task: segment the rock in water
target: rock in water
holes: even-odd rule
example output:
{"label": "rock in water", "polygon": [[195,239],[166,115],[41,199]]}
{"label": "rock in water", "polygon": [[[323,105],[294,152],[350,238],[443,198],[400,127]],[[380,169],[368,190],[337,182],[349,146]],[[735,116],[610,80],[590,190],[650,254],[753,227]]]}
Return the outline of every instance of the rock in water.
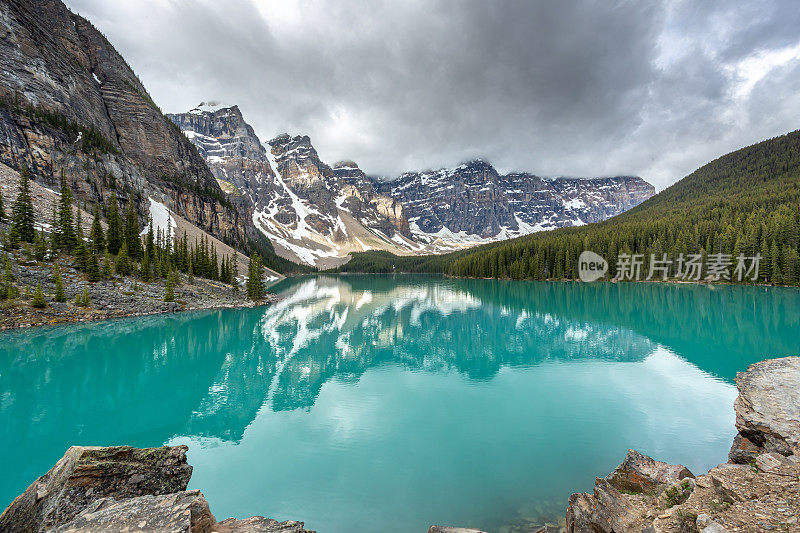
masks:
{"label": "rock in water", "polygon": [[768,452],[775,452],[785,456],[792,455],[800,455],[800,357],[786,357],[758,362],[750,366],[746,372],[738,374],[736,379],[739,395],[733,404],[736,414],[736,426],[739,431],[728,459],[735,463],[748,463],[758,454]]}
{"label": "rock in water", "polygon": [[94,501],[108,497],[119,499],[147,495],[161,495],[185,490],[193,469],[186,461],[187,446],[148,448],[135,448],[128,446],[104,447],[89,447],[73,446],[66,453],[47,473],[32,483],[25,492],[16,498],[0,516],[0,531],[31,532],[42,531],[57,527],[69,521]]}

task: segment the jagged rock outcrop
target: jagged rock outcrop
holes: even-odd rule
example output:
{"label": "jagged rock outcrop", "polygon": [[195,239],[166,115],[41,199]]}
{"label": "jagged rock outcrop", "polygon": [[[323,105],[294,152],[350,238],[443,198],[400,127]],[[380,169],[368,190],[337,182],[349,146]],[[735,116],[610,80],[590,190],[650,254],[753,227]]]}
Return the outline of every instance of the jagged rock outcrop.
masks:
{"label": "jagged rock outcrop", "polygon": [[253,206],[260,206],[268,204],[276,190],[273,170],[270,166],[266,151],[253,129],[244,119],[238,106],[226,106],[211,102],[200,104],[197,108],[185,113],[167,115],[193,143],[206,162],[225,194],[236,196],[245,195]]}
{"label": "jagged rock outcrop", "polygon": [[756,455],[767,452],[773,452],[786,456],[800,456],[800,356],[762,361],[751,365],[745,373],[738,373],[736,380],[739,393],[734,405],[738,433],[731,451],[730,460],[735,463],[750,463]]}
{"label": "jagged rock outcrop", "polygon": [[141,216],[146,214],[146,197],[153,196],[168,203],[171,209],[209,233],[231,241],[246,242],[246,235],[254,236],[249,212],[240,217],[239,211],[229,204],[203,159],[188,139],[163,116],[136,75],[104,36],[85,19],[69,11],[60,0],[21,1],[9,0],[0,5],[0,160],[17,170],[26,164],[36,179],[54,187],[63,175],[81,200],[104,200],[111,191],[116,191],[121,199],[137,201]]}
{"label": "jagged rock outcrop", "polygon": [[367,176],[354,161],[341,161],[334,164],[333,170],[336,175],[343,182],[342,195],[346,197],[341,206],[368,227],[375,227],[391,237],[395,229],[407,237],[411,236],[409,224],[404,212],[403,204],[398,200],[389,196],[378,193],[374,186],[374,181]]}
{"label": "jagged rock outcrop", "polygon": [[593,493],[577,493],[570,496],[566,519],[568,532],[607,533],[624,531],[721,533],[732,531],[800,530],[800,457],[797,446],[800,424],[800,356],[758,362],[736,377],[739,393],[735,402],[738,434],[730,454],[731,462],[714,467],[706,474],[693,478],[685,467],[662,463],[631,450],[623,463],[609,477],[597,479]]}
{"label": "jagged rock outcrop", "polygon": [[512,173],[501,176],[493,166],[483,160],[475,160],[454,168],[406,173],[394,180],[375,183],[379,191],[400,201],[411,224],[412,236],[424,242],[430,242],[437,238],[449,243],[473,243],[477,240],[501,240],[537,231],[600,221],[620,213],[644,201],[655,193],[653,186],[638,177],[616,177],[583,179],[569,178],[543,178],[527,173]]}
{"label": "jagged rock outcrop", "polygon": [[671,465],[653,459],[630,449],[625,459],[608,477],[596,479],[593,494],[576,493],[570,497],[566,520],[568,531],[641,531],[636,529],[647,509],[646,503],[637,499],[626,500],[625,495],[642,494],[652,495],[655,499],[671,486],[679,487],[683,483],[691,484],[681,480],[694,478],[690,471],[681,465]]}
{"label": "jagged rock outcrop", "polygon": [[245,519],[228,519],[218,522],[210,511],[208,503],[199,490],[185,491],[193,469],[186,461],[187,446],[135,449],[129,446],[101,447],[87,447],[73,446],[50,471],[37,480],[0,515],[0,531],[29,532],[83,533],[107,531],[154,531],[172,533],[314,533],[304,529],[302,522],[281,522],[258,516]]}

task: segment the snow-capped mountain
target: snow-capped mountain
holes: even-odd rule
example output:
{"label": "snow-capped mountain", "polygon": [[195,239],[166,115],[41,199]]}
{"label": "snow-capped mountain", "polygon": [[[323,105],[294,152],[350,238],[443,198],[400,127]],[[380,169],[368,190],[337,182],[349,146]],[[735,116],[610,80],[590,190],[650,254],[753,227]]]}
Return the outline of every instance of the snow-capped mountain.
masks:
{"label": "snow-capped mountain", "polygon": [[205,102],[187,113],[167,115],[196,146],[224,191],[252,205],[254,225],[268,237],[279,256],[325,269],[345,262],[349,252],[377,249],[402,255],[443,252],[490,241],[511,238],[539,231],[600,221],[634,207],[655,193],[653,186],[638,177],[574,178],[544,178],[524,173],[499,174],[488,162],[477,160],[449,169],[405,173],[394,180],[381,180],[367,176],[354,161],[342,161],[330,166],[321,161],[308,136],[278,135],[264,146],[237,107]]}
{"label": "snow-capped mountain", "polygon": [[375,192],[368,179],[361,179],[354,163],[339,173],[320,160],[308,137],[281,135],[271,140],[266,149],[249,124],[245,122],[238,107],[205,102],[188,113],[167,115],[198,148],[226,194],[238,196],[252,205],[254,225],[269,238],[278,254],[288,259],[324,268],[334,266],[344,261],[350,252],[378,249],[404,254],[413,253],[419,246],[407,237],[408,226],[398,202]]}
{"label": "snow-capped mountain", "polygon": [[606,219],[633,207],[655,194],[654,187],[640,178],[628,176],[596,178],[544,178],[525,173],[512,173],[502,176],[487,161],[475,160],[450,169],[406,173],[394,180],[376,183],[377,189],[401,202],[410,223],[411,235],[421,243],[438,243],[443,247],[459,247],[487,241],[507,239],[538,231],[585,224]]}

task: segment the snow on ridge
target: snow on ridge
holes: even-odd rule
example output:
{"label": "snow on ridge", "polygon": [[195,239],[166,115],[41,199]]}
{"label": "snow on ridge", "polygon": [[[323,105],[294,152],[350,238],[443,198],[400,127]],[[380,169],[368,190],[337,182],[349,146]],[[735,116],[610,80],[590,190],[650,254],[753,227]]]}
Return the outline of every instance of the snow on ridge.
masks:
{"label": "snow on ridge", "polygon": [[[162,234],[166,236],[169,228],[169,233],[174,236],[177,225],[167,206],[149,197],[150,204],[149,209],[153,225],[153,232],[157,233],[160,229]],[[149,221],[148,223],[140,234],[141,235],[146,235],[151,227]]]}

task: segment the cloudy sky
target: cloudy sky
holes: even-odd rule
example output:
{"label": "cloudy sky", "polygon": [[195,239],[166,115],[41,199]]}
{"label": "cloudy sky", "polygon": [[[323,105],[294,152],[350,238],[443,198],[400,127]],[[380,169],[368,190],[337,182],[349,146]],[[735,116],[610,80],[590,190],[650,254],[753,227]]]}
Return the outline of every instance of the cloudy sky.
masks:
{"label": "cloudy sky", "polygon": [[454,165],[470,158],[484,157],[502,171],[527,170],[542,175],[592,176],[635,173],[662,189],[706,162],[729,151],[800,127],[800,11],[794,1],[635,1],[369,0],[67,0],[67,5],[93,22],[128,60],[164,112],[183,112],[208,99],[237,104],[264,142],[281,132],[309,135],[323,160],[353,159],[369,174],[393,176],[403,171]]}

